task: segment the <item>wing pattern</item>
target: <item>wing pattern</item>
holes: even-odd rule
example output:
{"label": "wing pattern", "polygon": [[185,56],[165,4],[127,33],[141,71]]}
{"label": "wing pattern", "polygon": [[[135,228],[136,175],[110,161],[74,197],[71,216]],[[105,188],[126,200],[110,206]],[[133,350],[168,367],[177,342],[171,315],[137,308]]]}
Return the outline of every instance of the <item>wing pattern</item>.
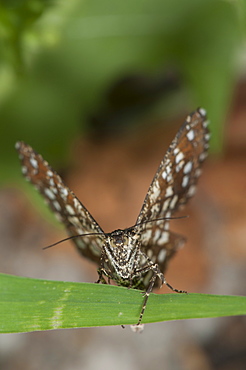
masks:
{"label": "wing pattern", "polygon": [[[141,239],[142,249],[151,259],[154,263],[158,263],[161,271],[164,272],[168,261],[173,255],[185,242],[185,238],[169,231],[169,218],[194,195],[197,181],[201,173],[201,166],[208,153],[210,134],[207,127],[208,125],[205,109],[199,108],[187,117],[170,146],[156,173],[145,198],[144,202],[136,223],[142,225]],[[153,223],[145,223],[145,221],[153,220],[165,217],[165,220],[161,220]]]}
{"label": "wing pattern", "polygon": [[26,179],[32,183],[43,196],[53,212],[55,213],[57,217],[65,226],[69,235],[73,236],[90,233],[98,233],[99,235],[84,236],[81,238],[75,238],[73,240],[81,254],[87,258],[99,264],[101,254],[101,250],[104,240],[104,233],[98,224],[83,204],[78,199],[75,195],[63,182],[60,176],[49,166],[47,162],[28,145],[23,142],[17,142],[16,146],[22,165],[22,171]]}

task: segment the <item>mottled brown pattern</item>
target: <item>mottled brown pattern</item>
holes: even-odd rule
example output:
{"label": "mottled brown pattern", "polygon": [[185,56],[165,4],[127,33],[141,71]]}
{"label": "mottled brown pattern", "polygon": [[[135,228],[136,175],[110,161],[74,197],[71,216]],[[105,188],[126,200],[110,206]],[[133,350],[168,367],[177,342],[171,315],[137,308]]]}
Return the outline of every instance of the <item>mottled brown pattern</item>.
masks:
{"label": "mottled brown pattern", "polygon": [[[22,171],[27,180],[31,182],[43,196],[53,212],[54,212],[59,220],[65,225],[69,235],[72,236],[91,233],[97,233],[103,235],[91,235],[87,237],[74,239],[74,241],[81,254],[99,265],[101,252],[101,247],[104,241],[104,234],[102,230],[86,208],[81,203],[70,189],[65,185],[60,177],[48,164],[45,160],[28,145],[22,142],[18,142],[16,145],[22,165]],[[34,164],[38,164],[34,168]]]}
{"label": "mottled brown pattern", "polygon": [[[194,195],[196,183],[201,173],[201,166],[207,155],[209,138],[208,123],[204,109],[198,109],[187,117],[167,151],[167,152],[159,167],[148,191],[141,210],[137,220],[137,224],[141,224],[145,221],[153,219],[164,218],[165,220],[158,221],[154,223],[143,224],[143,229],[141,235],[142,250],[148,255],[152,251],[159,265],[161,271],[164,272],[168,261],[174,254],[185,242],[185,238],[169,231],[169,218]],[[158,255],[163,248],[166,252],[166,258],[162,261],[158,261]],[[190,132],[194,134],[189,136],[193,140],[189,140],[187,136]],[[164,239],[162,234],[166,231],[166,236]],[[185,181],[183,182],[186,175]]]}

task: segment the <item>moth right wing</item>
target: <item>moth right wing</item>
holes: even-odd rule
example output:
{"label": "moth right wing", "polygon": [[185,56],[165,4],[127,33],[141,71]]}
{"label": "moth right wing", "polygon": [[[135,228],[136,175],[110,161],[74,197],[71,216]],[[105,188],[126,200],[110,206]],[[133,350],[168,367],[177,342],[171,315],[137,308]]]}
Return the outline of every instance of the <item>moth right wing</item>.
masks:
{"label": "moth right wing", "polygon": [[72,239],[80,253],[85,257],[98,264],[99,264],[101,255],[102,245],[104,241],[104,232],[83,204],[78,199],[75,195],[63,182],[61,178],[49,165],[45,160],[28,145],[23,142],[17,142],[16,146],[22,166],[22,172],[26,179],[31,182],[42,195],[50,207],[57,217],[65,226],[69,235],[74,236],[85,234],[95,233],[98,235],[83,236]]}

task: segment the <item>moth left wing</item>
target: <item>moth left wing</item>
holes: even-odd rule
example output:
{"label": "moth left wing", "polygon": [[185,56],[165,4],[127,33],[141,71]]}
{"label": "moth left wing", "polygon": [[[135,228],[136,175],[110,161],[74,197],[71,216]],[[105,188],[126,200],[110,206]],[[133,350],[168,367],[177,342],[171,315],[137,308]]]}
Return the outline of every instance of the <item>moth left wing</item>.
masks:
{"label": "moth left wing", "polygon": [[[182,237],[169,231],[169,219],[180,206],[183,205],[194,195],[197,181],[201,173],[201,166],[207,155],[209,138],[210,135],[207,127],[208,123],[205,110],[201,108],[199,108],[187,117],[170,146],[156,173],[148,191],[136,223],[142,228],[141,237],[142,250],[146,252],[152,260],[157,262],[161,268],[161,272],[165,270],[167,262],[179,247],[180,248],[186,240]],[[160,218],[165,218],[165,220],[153,221]],[[153,219],[152,223],[145,223]]]}

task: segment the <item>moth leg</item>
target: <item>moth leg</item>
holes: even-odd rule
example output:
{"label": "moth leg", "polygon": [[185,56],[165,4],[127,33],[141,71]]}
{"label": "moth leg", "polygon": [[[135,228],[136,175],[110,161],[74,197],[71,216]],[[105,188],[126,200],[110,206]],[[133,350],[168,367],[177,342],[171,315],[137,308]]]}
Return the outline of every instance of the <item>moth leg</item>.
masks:
{"label": "moth leg", "polygon": [[149,282],[148,288],[147,289],[145,293],[144,291],[144,299],[142,307],[137,325],[138,327],[141,323],[142,319],[147,303],[149,296],[152,291],[157,277],[161,280],[162,284],[164,284],[170,289],[175,292],[180,293],[187,293],[187,291],[179,290],[175,288],[174,288],[168,283],[167,282],[164,276],[161,272],[158,265],[156,264],[152,266],[148,265],[137,271],[135,272],[143,272],[141,273],[147,272],[152,269],[153,273],[153,274]]}
{"label": "moth leg", "polygon": [[129,281],[129,285],[126,287],[129,289],[131,289],[133,285],[133,280],[131,276],[130,275]]}
{"label": "moth leg", "polygon": [[[111,281],[110,279],[111,277],[110,272],[107,271],[107,270],[103,268],[100,268],[97,270],[98,274],[98,280],[94,283],[99,283],[101,282],[103,284],[109,284],[109,286]],[[103,276],[104,275],[107,277],[108,283]]]}
{"label": "moth leg", "polygon": [[[162,286],[165,282],[165,279],[163,273],[161,272],[159,267],[158,264],[152,264],[154,263],[150,260],[149,259],[149,263],[140,269],[135,270],[135,274],[143,274],[148,272],[149,271],[153,271],[153,275],[150,281],[151,282],[153,278],[153,277],[155,274],[154,283],[157,277],[159,277],[160,278]],[[150,287],[150,282],[149,285]],[[148,288],[147,291],[149,288],[148,286]],[[146,293],[145,291],[144,294]]]}
{"label": "moth leg", "polygon": [[98,276],[98,280],[94,283],[98,283],[107,284],[106,280],[104,279],[103,274],[106,275],[104,269],[100,268],[97,270]]}
{"label": "moth leg", "polygon": [[184,290],[179,290],[175,288],[174,288],[168,283],[167,282],[165,278],[164,279],[163,283],[171,290],[177,293],[184,293],[188,294],[188,292]]}
{"label": "moth leg", "polygon": [[142,273],[147,272],[150,270],[154,271],[153,272],[153,274],[151,278],[147,289],[144,293],[144,299],[138,322],[137,325],[138,327],[141,323],[142,319],[147,303],[149,296],[153,289],[157,277],[159,277],[162,282],[162,285],[165,281],[165,279],[159,268],[160,267],[156,264],[154,265],[148,265],[136,271],[136,273]]}
{"label": "moth leg", "polygon": [[142,319],[147,303],[148,299],[150,294],[153,289],[154,284],[156,279],[158,276],[157,272],[154,272],[153,275],[150,280],[149,285],[146,291],[145,293],[144,291],[144,300],[142,306],[142,307],[139,318],[137,325],[138,327],[141,323]]}
{"label": "moth leg", "polygon": [[110,276],[106,269],[103,267],[105,262],[107,262],[106,254],[105,253],[104,249],[103,248],[100,258],[100,266],[97,270],[98,276],[98,280],[95,282],[98,283],[107,284],[107,283],[104,277],[102,276],[105,275],[108,279],[108,283],[109,285],[110,283]]}

